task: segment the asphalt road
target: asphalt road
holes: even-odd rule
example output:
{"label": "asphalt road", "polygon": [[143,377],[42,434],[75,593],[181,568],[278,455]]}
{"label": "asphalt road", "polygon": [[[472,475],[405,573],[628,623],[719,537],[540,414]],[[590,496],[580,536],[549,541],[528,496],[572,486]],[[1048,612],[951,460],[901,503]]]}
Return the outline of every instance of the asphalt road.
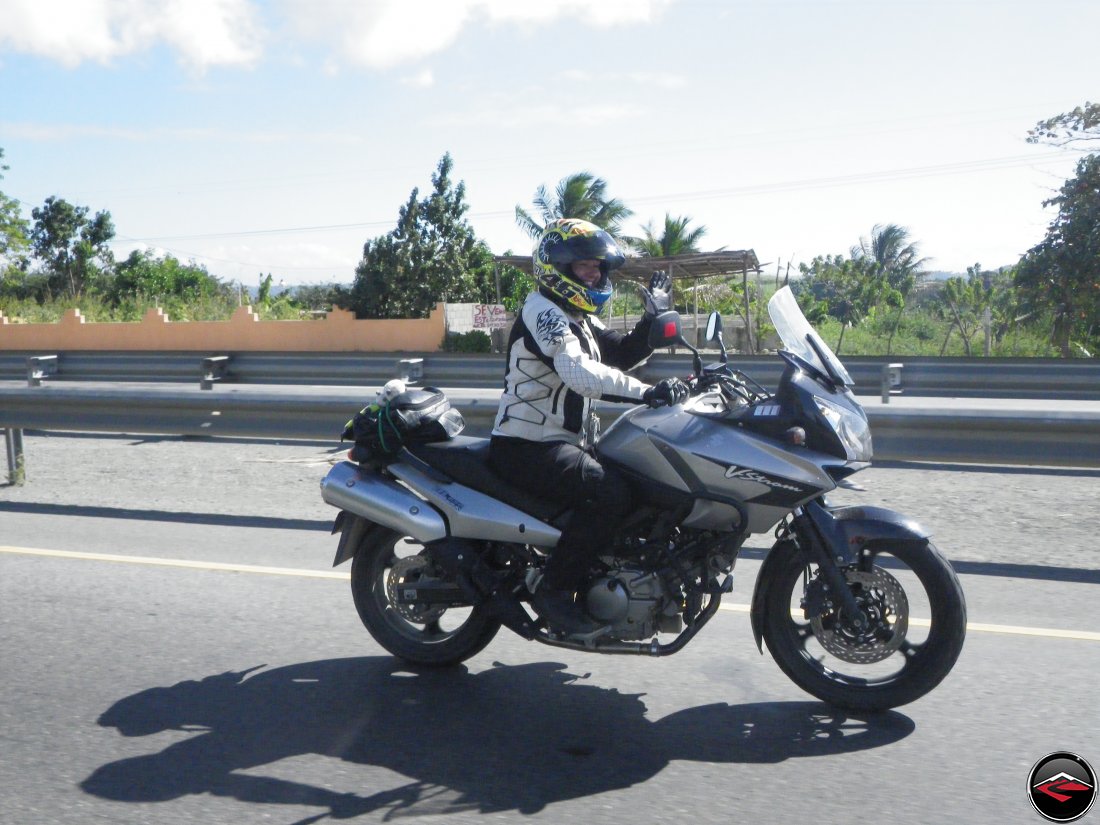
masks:
{"label": "asphalt road", "polygon": [[[1093,525],[1100,471],[905,465],[875,467],[857,476],[869,492],[844,496],[897,508],[927,524],[962,574],[972,624],[960,662],[937,691],[897,711],[864,719],[838,714],[800,691],[754,646],[745,613],[764,536],[750,542],[726,610],[681,654],[661,660],[587,655],[530,644],[504,633],[464,667],[440,673],[411,673],[381,651],[357,622],[343,570],[329,568],[335,543],[326,530],[334,511],[320,501],[316,483],[339,453],[334,445],[29,434],[27,486],[0,488],[0,823],[306,823],[341,817],[366,823],[433,814],[453,823],[533,821],[603,823],[853,821],[1002,823],[1042,821],[1025,798],[1030,766],[1054,750],[1074,750],[1100,769],[1100,709],[1094,685],[1100,673],[1100,562]],[[1082,822],[1100,821],[1097,807]]]}

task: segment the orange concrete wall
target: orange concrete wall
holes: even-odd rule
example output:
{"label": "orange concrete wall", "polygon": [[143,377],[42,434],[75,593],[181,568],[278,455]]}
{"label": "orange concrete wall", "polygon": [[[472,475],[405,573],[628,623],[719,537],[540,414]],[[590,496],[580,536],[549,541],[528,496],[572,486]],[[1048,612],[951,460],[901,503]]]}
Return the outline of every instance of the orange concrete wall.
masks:
{"label": "orange concrete wall", "polygon": [[445,308],[440,302],[426,319],[378,320],[357,320],[352,312],[336,308],[320,321],[281,320],[260,321],[249,306],[241,306],[228,321],[196,322],[172,322],[158,309],[150,310],[140,323],[89,323],[75,309],[69,310],[58,323],[14,324],[0,314],[0,350],[86,351],[276,351],[434,352],[441,349],[445,333]]}

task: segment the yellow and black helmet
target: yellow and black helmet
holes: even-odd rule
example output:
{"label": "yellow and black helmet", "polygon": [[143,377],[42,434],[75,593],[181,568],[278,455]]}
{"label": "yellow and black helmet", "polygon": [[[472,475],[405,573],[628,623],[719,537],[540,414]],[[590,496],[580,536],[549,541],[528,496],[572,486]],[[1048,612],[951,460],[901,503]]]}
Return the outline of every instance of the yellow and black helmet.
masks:
{"label": "yellow and black helmet", "polygon": [[[578,219],[558,219],[548,224],[536,243],[533,253],[533,273],[539,285],[565,301],[574,308],[589,313],[598,312],[613,293],[608,273],[624,265],[625,257],[612,237],[604,230],[592,223]],[[572,262],[593,259],[599,261],[601,277],[594,286],[588,287],[574,276]]]}

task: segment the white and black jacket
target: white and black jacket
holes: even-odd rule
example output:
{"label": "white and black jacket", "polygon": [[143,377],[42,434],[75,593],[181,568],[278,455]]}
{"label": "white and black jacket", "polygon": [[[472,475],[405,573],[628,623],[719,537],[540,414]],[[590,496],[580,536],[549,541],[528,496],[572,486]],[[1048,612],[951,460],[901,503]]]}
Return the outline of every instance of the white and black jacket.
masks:
{"label": "white and black jacket", "polygon": [[528,295],[510,333],[504,389],[492,434],[536,441],[566,441],[583,445],[592,399],[638,403],[649,385],[623,372],[643,362],[652,352],[647,342],[650,319],[648,315],[626,336],[606,328],[596,316],[569,312],[537,290]]}

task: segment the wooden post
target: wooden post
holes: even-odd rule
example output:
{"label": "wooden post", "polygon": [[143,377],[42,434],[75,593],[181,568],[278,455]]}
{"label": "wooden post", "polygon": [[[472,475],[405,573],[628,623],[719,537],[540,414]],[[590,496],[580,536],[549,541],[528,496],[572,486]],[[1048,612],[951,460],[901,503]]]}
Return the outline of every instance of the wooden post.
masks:
{"label": "wooden post", "polygon": [[699,300],[698,298],[701,278],[696,277],[694,282],[693,297],[694,333],[694,343],[696,347],[700,347],[699,324]]}
{"label": "wooden post", "polygon": [[742,274],[744,295],[745,317],[746,326],[745,330],[747,346],[750,354],[756,354],[756,348],[753,341],[752,328],[752,317],[747,277],[748,275],[747,261],[742,259]]}

